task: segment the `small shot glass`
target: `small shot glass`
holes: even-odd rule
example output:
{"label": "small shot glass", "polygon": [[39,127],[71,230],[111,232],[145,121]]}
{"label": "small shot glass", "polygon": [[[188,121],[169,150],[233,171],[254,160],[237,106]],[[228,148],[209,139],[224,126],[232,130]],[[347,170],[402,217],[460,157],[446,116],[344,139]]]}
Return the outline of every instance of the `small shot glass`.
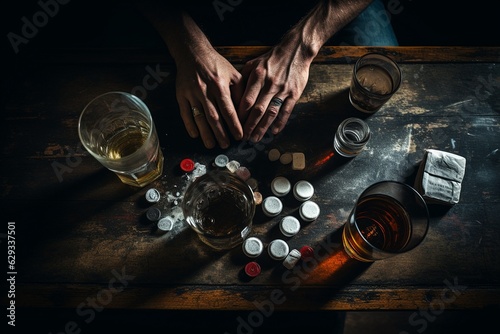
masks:
{"label": "small shot glass", "polygon": [[337,153],[344,157],[351,158],[356,156],[363,150],[371,135],[370,129],[366,122],[358,118],[351,117],[344,120],[339,126],[335,134],[333,146]]}

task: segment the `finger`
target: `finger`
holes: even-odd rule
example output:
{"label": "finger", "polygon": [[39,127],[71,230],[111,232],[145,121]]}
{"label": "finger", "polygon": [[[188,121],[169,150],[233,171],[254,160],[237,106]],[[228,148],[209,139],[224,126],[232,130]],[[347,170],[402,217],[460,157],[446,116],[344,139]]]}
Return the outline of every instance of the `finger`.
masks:
{"label": "finger", "polygon": [[274,134],[275,135],[282,131],[285,126],[287,123],[295,105],[296,101],[290,98],[287,98],[284,102],[280,109],[280,111],[278,115],[273,123],[270,128],[273,135]]}
{"label": "finger", "polygon": [[[248,118],[256,111],[251,109],[255,109],[254,105],[259,97],[260,92],[262,88],[263,80],[259,80],[255,74],[251,74],[249,79],[246,84],[246,87],[238,107],[238,115],[241,122],[246,124],[248,122]],[[248,126],[243,128],[244,132],[244,138],[248,139],[251,132]],[[263,107],[262,114],[258,115],[254,115],[254,117],[258,117],[258,121],[262,115],[265,110],[265,107]],[[269,96],[268,103],[273,96]],[[253,127],[250,129],[253,130]]]}
{"label": "finger", "polygon": [[229,139],[222,123],[218,112],[214,104],[209,100],[205,100],[204,105],[204,109],[206,113],[205,118],[211,132],[216,139],[218,143],[221,148],[227,148],[229,145]]}
{"label": "finger", "polygon": [[194,106],[192,108],[192,117],[198,129],[203,142],[205,147],[209,149],[213,148],[215,145],[215,141],[212,133],[211,128],[208,122],[205,114],[202,110],[202,107]]}
{"label": "finger", "polygon": [[243,129],[239,119],[235,108],[232,100],[230,97],[230,91],[219,95],[218,102],[219,109],[229,130],[235,139],[238,140],[242,139],[243,135]]}
{"label": "finger", "polygon": [[178,100],[180,111],[181,117],[184,123],[186,129],[190,137],[195,138],[196,138],[200,135],[198,129],[198,128],[193,117],[191,109],[191,105],[188,100],[187,100],[183,98]]}
{"label": "finger", "polygon": [[281,107],[283,103],[283,98],[276,96],[272,97],[267,105],[267,108],[264,114],[256,125],[252,132],[250,139],[252,142],[256,142],[260,141],[265,134],[268,129],[277,117],[279,115]]}
{"label": "finger", "polygon": [[[231,96],[233,103],[234,106],[239,106],[245,91],[246,80],[243,80],[243,77],[240,77],[238,80],[233,83],[230,87]],[[237,117],[239,117],[237,112]]]}

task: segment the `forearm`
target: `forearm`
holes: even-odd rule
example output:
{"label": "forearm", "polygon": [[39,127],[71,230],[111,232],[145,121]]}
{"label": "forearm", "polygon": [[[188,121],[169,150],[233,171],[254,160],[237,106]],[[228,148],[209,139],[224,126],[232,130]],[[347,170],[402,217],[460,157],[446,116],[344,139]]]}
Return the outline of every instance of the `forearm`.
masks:
{"label": "forearm", "polygon": [[147,17],[163,39],[171,55],[176,63],[179,64],[191,55],[203,55],[205,50],[213,48],[207,37],[188,13],[181,8],[175,7],[171,7],[159,4],[153,7],[147,5],[141,4],[141,9],[146,17]]}
{"label": "forearm", "polygon": [[331,0],[329,1],[321,1],[305,16],[293,27],[285,34],[278,47],[288,51],[296,52],[304,61],[312,61],[318,53],[320,49],[333,35],[339,31],[352,20],[372,2],[372,0]]}

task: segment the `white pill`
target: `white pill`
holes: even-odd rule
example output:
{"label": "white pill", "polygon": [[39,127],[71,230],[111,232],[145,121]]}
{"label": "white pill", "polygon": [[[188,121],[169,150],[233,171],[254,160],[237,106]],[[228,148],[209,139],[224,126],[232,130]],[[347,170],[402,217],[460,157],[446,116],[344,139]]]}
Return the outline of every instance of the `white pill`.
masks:
{"label": "white pill", "polygon": [[288,255],[286,257],[283,262],[283,265],[288,269],[292,269],[300,259],[301,257],[301,252],[296,249],[292,249]]}

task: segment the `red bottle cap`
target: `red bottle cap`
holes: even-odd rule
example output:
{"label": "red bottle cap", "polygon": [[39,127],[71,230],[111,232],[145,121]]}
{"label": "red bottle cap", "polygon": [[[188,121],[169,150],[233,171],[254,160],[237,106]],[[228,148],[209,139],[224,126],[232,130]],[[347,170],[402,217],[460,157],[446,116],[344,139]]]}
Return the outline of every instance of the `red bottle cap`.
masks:
{"label": "red bottle cap", "polygon": [[182,160],[180,164],[180,168],[185,172],[190,172],[194,170],[195,166],[195,164],[193,160],[188,158],[186,158]]}
{"label": "red bottle cap", "polygon": [[257,262],[253,261],[248,263],[245,265],[245,273],[250,277],[254,277],[258,276],[261,272],[261,268],[259,264]]}
{"label": "red bottle cap", "polygon": [[300,251],[302,259],[303,258],[310,258],[314,256],[314,251],[312,247],[306,245],[306,246],[301,247]]}

